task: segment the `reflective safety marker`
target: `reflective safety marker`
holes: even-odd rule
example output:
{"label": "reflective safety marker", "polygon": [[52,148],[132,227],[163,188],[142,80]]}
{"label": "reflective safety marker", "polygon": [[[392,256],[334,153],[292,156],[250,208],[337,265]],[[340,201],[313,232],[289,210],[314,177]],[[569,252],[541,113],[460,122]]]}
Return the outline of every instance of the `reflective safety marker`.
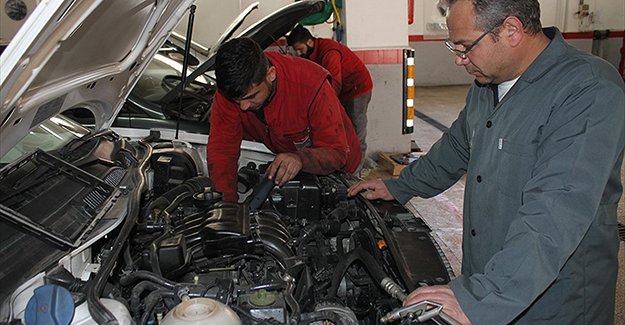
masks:
{"label": "reflective safety marker", "polygon": [[415,52],[414,49],[403,49],[403,95],[404,99],[402,115],[402,134],[406,134],[413,133],[414,129],[414,107],[415,85],[415,73],[414,56]]}

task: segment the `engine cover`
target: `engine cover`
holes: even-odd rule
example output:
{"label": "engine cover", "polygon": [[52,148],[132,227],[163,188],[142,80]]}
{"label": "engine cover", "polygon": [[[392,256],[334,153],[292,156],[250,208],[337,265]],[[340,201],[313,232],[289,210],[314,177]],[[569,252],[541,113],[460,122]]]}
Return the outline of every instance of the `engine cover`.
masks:
{"label": "engine cover", "polygon": [[203,248],[204,254],[208,257],[212,257],[233,254],[243,253],[245,250],[246,242],[251,238],[250,225],[250,220],[247,206],[236,203],[223,202],[215,204],[213,208],[209,210],[205,220],[205,227],[200,231],[200,235],[203,241]]}
{"label": "engine cover", "polygon": [[317,177],[306,173],[300,173],[297,178],[288,182],[283,187],[275,187],[271,194],[271,199],[276,209],[282,213],[294,219],[308,219],[312,222],[318,221],[320,217],[320,189]]}

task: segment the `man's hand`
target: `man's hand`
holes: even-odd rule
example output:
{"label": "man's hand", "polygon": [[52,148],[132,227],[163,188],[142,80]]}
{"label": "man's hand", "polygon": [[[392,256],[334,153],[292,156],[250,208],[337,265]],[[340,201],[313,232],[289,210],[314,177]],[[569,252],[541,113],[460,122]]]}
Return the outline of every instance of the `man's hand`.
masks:
{"label": "man's hand", "polygon": [[453,292],[448,285],[435,285],[437,286],[420,287],[409,294],[404,301],[402,305],[406,306],[414,304],[424,300],[427,300],[438,303],[443,305],[443,311],[460,323],[464,325],[470,325],[471,323],[467,316],[462,310]]}
{"label": "man's hand", "polygon": [[291,153],[279,153],[267,169],[265,174],[269,179],[273,180],[275,185],[282,186],[287,182],[295,177],[302,168],[302,162],[298,155]]}
{"label": "man's hand", "polygon": [[393,200],[394,198],[388,190],[384,183],[380,180],[370,180],[359,182],[351,186],[348,190],[348,196],[352,197],[356,195],[360,192],[364,190],[368,190],[368,192],[364,195],[366,199],[371,200],[378,199],[389,200]]}

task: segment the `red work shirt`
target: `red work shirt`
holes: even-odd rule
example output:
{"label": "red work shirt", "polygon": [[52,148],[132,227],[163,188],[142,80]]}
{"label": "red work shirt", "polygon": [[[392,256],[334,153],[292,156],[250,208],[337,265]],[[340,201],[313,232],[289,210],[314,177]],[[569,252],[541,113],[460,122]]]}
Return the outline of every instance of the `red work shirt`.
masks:
{"label": "red work shirt", "polygon": [[273,153],[296,153],[302,161],[302,171],[315,174],[328,174],[339,169],[351,173],[357,169],[361,159],[361,150],[357,136],[351,123],[328,81],[329,73],[319,66],[306,60],[273,52],[266,53],[270,62],[276,69],[276,90],[273,98],[263,109],[266,123],[260,120],[255,111],[242,111],[236,103],[229,100],[218,91],[214,97],[211,114],[211,127],[207,149],[208,172],[217,190],[224,193],[224,201],[237,201],[237,165],[242,139],[263,142]]}
{"label": "red work shirt", "polygon": [[337,95],[341,101],[346,101],[367,93],[371,93],[373,85],[370,74],[363,62],[346,46],[333,40],[321,38],[316,38],[313,50],[309,58],[329,71],[332,77],[332,85]]}

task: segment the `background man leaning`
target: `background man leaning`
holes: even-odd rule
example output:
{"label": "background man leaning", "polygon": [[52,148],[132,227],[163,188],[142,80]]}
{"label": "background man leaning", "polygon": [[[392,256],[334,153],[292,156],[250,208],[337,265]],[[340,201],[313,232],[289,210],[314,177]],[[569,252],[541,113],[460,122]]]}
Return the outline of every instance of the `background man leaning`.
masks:
{"label": "background man leaning", "polygon": [[367,146],[366,142],[367,128],[367,111],[371,96],[373,85],[369,71],[360,59],[346,46],[333,40],[313,37],[309,30],[298,24],[287,37],[287,44],[292,46],[299,56],[309,59],[325,68],[332,75],[331,84],[352,122],[358,136],[363,157],[362,166],[366,153]]}

